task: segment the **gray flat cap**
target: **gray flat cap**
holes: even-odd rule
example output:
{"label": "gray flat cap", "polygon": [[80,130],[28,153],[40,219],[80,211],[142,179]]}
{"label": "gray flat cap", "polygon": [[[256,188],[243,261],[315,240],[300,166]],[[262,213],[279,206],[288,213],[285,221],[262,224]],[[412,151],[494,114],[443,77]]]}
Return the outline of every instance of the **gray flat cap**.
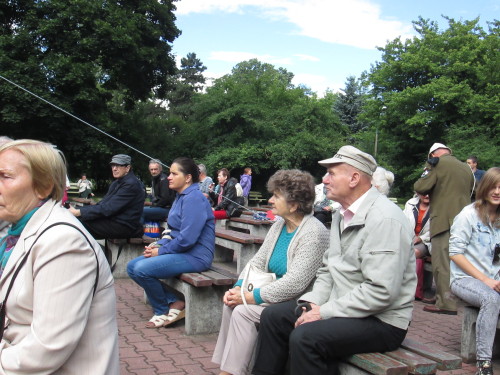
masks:
{"label": "gray flat cap", "polygon": [[126,165],[130,165],[131,163],[131,157],[125,154],[118,154],[113,156],[111,161],[110,164]]}
{"label": "gray flat cap", "polygon": [[318,163],[323,166],[327,167],[332,164],[341,163],[346,163],[371,176],[375,170],[377,166],[375,159],[369,154],[361,151],[353,146],[348,145],[340,148],[337,153],[331,158],[319,161]]}

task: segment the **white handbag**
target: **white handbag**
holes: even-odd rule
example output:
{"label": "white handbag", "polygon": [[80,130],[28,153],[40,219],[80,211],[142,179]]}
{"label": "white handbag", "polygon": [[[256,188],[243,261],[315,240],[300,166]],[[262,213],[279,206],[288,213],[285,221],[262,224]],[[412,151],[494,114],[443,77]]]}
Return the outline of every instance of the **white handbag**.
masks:
{"label": "white handbag", "polygon": [[244,276],[240,291],[243,303],[248,309],[248,305],[245,298],[244,293],[247,292],[252,292],[256,288],[260,288],[269,284],[276,280],[276,275],[277,274],[263,271],[255,267],[250,263],[245,268]]}

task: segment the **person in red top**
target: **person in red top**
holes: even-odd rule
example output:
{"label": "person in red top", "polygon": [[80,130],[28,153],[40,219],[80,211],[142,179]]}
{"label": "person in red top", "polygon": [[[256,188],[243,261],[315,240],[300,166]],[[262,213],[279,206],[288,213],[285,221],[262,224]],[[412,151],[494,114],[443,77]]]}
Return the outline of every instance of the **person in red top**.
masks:
{"label": "person in red top", "polygon": [[238,207],[236,187],[237,181],[235,178],[231,178],[229,171],[225,168],[223,168],[218,171],[217,179],[220,186],[220,189],[218,193],[210,192],[210,198],[217,204],[213,207],[215,220],[227,219],[234,216],[240,216],[241,214],[240,207]]}
{"label": "person in red top", "polygon": [[424,258],[430,255],[431,250],[429,213],[430,201],[429,195],[423,195],[416,192],[415,196],[406,202],[404,211],[405,215],[409,220],[411,225],[414,230],[413,244],[416,260],[416,268],[418,281],[415,296],[416,300],[422,300],[423,302],[432,303],[432,300],[424,298],[423,278],[424,276]]}

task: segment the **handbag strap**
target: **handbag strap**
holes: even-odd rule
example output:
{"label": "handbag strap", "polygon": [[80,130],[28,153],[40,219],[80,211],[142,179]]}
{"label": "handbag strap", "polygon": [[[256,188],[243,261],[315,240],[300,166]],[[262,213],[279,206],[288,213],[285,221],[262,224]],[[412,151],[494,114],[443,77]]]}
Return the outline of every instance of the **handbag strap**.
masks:
{"label": "handbag strap", "polygon": [[[0,310],[1,320],[5,320],[6,307],[6,303],[9,295],[13,286],[15,280],[18,274],[25,263],[33,247],[41,236],[49,229],[55,226],[60,225],[66,225],[74,228],[82,234],[89,244],[93,251],[97,262],[96,275],[94,284],[93,289],[93,297],[95,294],[98,282],[99,274],[99,263],[97,254],[95,250],[87,236],[76,226],[70,223],[61,222],[57,222],[52,224],[45,228],[43,230],[36,238],[23,258],[14,273],[9,284],[5,297],[1,305]],[[0,322],[1,327],[0,328],[1,336],[3,336],[4,325],[4,321]]]}
{"label": "handbag strap", "polygon": [[242,301],[245,307],[250,311],[244,293],[246,288],[245,284],[248,282],[248,278],[250,271],[250,263],[248,263],[245,269],[246,270],[246,274],[243,278],[242,285],[240,289],[240,293],[241,295]]}

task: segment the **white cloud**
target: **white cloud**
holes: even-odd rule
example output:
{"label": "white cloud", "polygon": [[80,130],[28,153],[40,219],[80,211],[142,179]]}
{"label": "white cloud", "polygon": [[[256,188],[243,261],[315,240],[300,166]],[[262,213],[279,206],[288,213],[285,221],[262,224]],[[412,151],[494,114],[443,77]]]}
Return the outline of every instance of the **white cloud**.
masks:
{"label": "white cloud", "polygon": [[311,61],[316,62],[320,61],[320,59],[314,56],[307,55],[303,54],[295,54],[293,55],[299,59],[299,60],[304,61]]}
{"label": "white cloud", "polygon": [[209,59],[212,60],[223,61],[233,63],[237,63],[255,58],[262,62],[269,63],[275,65],[290,65],[292,62],[290,58],[281,58],[265,54],[266,55],[261,55],[249,52],[223,51],[214,51],[210,53]]}
{"label": "white cloud", "polygon": [[308,87],[313,91],[317,93],[318,97],[323,97],[327,90],[335,92],[339,92],[344,85],[330,81],[325,76],[310,74],[296,74],[291,82],[295,85],[304,85]]}
{"label": "white cloud", "polygon": [[177,14],[224,12],[243,14],[248,7],[256,8],[262,12],[262,17],[289,22],[296,26],[296,33],[326,42],[347,45],[371,50],[377,46],[384,46],[387,40],[391,40],[399,36],[406,38],[412,35],[412,26],[396,20],[382,19],[380,6],[371,0],[229,0],[182,0],[177,5]]}

